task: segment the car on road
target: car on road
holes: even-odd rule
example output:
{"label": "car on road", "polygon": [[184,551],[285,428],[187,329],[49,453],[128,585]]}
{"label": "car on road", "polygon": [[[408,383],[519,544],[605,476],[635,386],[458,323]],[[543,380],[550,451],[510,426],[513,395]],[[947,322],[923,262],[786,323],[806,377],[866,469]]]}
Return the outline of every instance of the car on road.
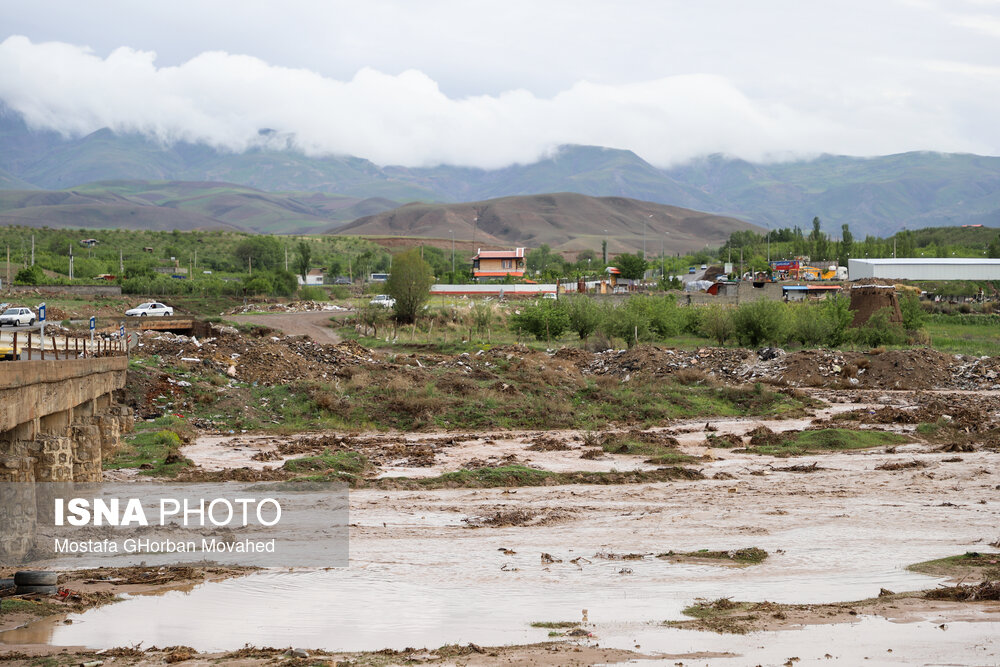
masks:
{"label": "car on road", "polygon": [[352,283],[351,278],[344,276],[338,276],[333,282],[334,285],[351,285]]}
{"label": "car on road", "polygon": [[30,308],[20,307],[9,307],[0,316],[0,326],[19,326],[32,325],[36,322],[36,317],[34,313]]}
{"label": "car on road", "polygon": [[708,268],[706,264],[702,264],[700,268],[703,270],[706,270]]}
{"label": "car on road", "polygon": [[130,317],[137,316],[172,316],[174,313],[173,308],[164,304],[157,302],[147,302],[126,311],[125,315]]}
{"label": "car on road", "polygon": [[396,300],[390,296],[385,294],[379,294],[369,301],[370,305],[380,306],[386,308],[391,308],[395,306]]}
{"label": "car on road", "polygon": [[689,275],[690,274],[692,274],[696,273],[696,269],[694,266],[690,266],[688,270]]}

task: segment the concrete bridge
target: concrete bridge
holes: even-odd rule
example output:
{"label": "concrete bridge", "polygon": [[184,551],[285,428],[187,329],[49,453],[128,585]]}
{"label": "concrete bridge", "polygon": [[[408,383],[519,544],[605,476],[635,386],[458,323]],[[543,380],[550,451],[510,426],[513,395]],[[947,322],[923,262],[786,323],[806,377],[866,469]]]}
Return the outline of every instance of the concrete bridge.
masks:
{"label": "concrete bridge", "polygon": [[124,387],[128,360],[124,355],[86,359],[70,359],[55,361],[0,362],[0,482],[96,482],[101,480],[103,457],[112,453],[120,444],[121,433],[131,430],[134,422],[130,408],[116,405],[111,397],[113,392]]}

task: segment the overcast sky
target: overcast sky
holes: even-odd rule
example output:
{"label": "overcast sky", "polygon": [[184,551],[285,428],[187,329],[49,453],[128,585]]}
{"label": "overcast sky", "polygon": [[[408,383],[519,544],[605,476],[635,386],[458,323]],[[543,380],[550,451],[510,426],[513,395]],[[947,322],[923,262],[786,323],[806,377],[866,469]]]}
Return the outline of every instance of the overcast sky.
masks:
{"label": "overcast sky", "polygon": [[281,139],[310,154],[351,154],[382,164],[499,166],[533,161],[561,143],[589,144],[629,149],[660,167],[719,152],[756,161],[822,154],[874,155],[916,150],[1000,154],[1000,0],[683,0],[592,2],[585,0],[281,0],[175,0],[155,3],[132,0],[0,0],[0,100],[25,115],[31,124],[76,135],[104,127],[149,133],[167,142],[184,139],[240,151],[258,140],[261,127],[277,130]]}

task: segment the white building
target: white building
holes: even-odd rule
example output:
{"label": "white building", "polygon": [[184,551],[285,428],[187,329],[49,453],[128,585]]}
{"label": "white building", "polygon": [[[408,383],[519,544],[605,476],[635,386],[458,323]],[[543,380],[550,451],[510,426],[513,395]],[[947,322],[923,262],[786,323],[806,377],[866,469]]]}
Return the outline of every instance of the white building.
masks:
{"label": "white building", "polygon": [[955,280],[1000,280],[1000,259],[970,258],[880,258],[876,259],[848,259],[849,280],[853,281],[861,279],[878,278],[894,280],[942,281]]}
{"label": "white building", "polygon": [[324,285],[324,274],[322,269],[318,268],[308,270],[304,281],[301,275],[297,275],[297,278],[299,285]]}

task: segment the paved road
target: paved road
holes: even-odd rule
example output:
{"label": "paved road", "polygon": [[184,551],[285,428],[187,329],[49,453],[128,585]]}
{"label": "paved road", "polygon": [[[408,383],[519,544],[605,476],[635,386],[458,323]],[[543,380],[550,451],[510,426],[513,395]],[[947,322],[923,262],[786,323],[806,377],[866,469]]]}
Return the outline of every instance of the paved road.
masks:
{"label": "paved road", "polygon": [[231,315],[224,318],[232,321],[262,325],[278,330],[288,335],[306,335],[316,342],[326,344],[337,343],[343,340],[329,326],[331,317],[344,315],[344,311],[323,311],[321,312],[284,313],[272,313],[253,315]]}

